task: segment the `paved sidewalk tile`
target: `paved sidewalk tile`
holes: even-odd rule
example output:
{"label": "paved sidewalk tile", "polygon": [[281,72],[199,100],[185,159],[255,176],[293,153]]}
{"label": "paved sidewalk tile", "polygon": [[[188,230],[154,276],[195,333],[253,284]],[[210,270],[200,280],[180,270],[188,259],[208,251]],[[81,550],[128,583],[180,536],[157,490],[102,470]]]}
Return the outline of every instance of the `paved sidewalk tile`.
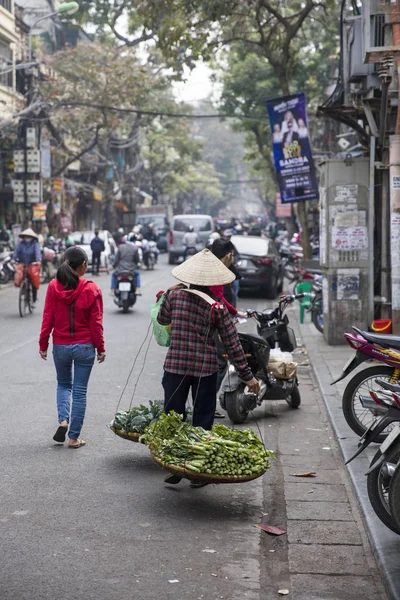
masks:
{"label": "paved sidewalk tile", "polygon": [[285,486],[285,494],[286,500],[295,500],[311,502],[319,501],[336,502],[347,502],[348,500],[347,494],[344,485],[333,485],[329,484],[321,485],[313,485],[312,481],[305,483],[287,483]]}
{"label": "paved sidewalk tile", "polygon": [[355,575],[365,575],[367,566],[363,546],[335,545],[313,545],[291,544],[289,548],[289,565],[291,573],[301,573],[305,574],[310,573],[320,574]]}
{"label": "paved sidewalk tile", "polygon": [[380,597],[377,588],[372,581],[370,577],[354,576],[334,576],[307,574],[298,574],[291,577],[294,590],[293,599],[296,600],[376,600]]}
{"label": "paved sidewalk tile", "polygon": [[315,520],[338,521],[353,521],[354,519],[348,502],[335,503],[329,502],[309,502],[295,501],[287,500],[287,513],[288,519],[303,520]]}
{"label": "paved sidewalk tile", "polygon": [[359,531],[355,522],[345,522],[337,521],[333,522],[327,521],[297,521],[293,520],[288,522],[288,535],[289,543],[310,544],[320,544],[324,543],[328,544],[357,545],[361,545],[362,543]]}

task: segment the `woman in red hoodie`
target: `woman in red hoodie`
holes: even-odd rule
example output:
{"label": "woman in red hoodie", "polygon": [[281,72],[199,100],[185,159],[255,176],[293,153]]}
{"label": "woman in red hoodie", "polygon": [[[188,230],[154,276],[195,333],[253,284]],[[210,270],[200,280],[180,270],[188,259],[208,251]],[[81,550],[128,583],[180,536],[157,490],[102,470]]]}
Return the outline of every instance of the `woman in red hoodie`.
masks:
{"label": "woman in red hoodie", "polygon": [[102,292],[94,282],[83,279],[87,266],[87,255],[80,247],[71,247],[64,253],[64,260],[57,272],[57,278],[49,284],[46,297],[39,343],[41,357],[46,361],[50,333],[53,331],[53,355],[57,376],[57,402],[59,426],[53,438],[56,442],[64,443],[69,424],[68,448],[78,448],[86,444],[79,438],[85,415],[88,382],[95,358],[95,353],[97,349],[97,359],[100,364],[106,360],[103,331],[103,309]]}

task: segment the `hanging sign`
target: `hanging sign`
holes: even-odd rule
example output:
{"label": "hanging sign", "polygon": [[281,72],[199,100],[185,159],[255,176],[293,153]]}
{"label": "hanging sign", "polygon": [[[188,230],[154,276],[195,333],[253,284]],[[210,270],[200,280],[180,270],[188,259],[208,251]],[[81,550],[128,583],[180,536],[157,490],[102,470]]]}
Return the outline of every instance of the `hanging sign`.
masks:
{"label": "hanging sign", "polygon": [[287,203],[288,204],[282,204],[280,193],[281,192],[276,192],[276,209],[275,213],[277,218],[290,218],[291,216],[292,209],[291,204]]}
{"label": "hanging sign", "polygon": [[267,105],[272,135],[274,162],[280,189],[282,204],[309,200],[319,198],[318,188],[307,123],[306,101],[304,93],[301,92],[293,95],[267,100]]}

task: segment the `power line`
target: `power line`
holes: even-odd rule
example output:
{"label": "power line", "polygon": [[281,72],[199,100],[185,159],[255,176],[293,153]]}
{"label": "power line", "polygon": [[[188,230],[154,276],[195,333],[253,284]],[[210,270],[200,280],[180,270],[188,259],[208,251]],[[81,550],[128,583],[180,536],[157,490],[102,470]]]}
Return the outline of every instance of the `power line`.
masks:
{"label": "power line", "polygon": [[175,113],[156,111],[141,109],[131,109],[112,106],[107,106],[98,104],[82,102],[64,102],[52,105],[48,105],[52,108],[59,108],[63,107],[67,108],[80,107],[94,108],[94,109],[133,114],[152,116],[162,116],[176,118],[199,119],[219,118],[218,119],[228,118],[247,119],[263,121],[269,121],[267,116],[263,117],[256,115],[251,115],[243,114],[239,115],[222,113],[208,114],[201,114]]}

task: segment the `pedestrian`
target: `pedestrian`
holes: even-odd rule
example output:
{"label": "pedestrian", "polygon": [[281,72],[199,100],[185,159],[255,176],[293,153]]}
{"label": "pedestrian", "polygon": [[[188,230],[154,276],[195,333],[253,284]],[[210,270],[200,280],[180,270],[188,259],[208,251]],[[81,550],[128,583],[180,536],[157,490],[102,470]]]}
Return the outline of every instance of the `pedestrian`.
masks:
{"label": "pedestrian", "polygon": [[[231,301],[234,297],[234,293],[232,288],[233,282],[225,285],[210,286],[210,290],[217,298],[223,302],[231,316],[235,319],[238,317],[242,318],[246,318],[246,313],[237,310],[235,306]],[[230,270],[235,274],[232,268],[235,249],[234,245],[229,239],[223,238],[219,238],[214,241],[211,247],[212,253]],[[217,393],[218,393],[227,369],[227,361],[224,357],[226,350],[217,332],[215,332],[215,342],[218,360]],[[215,410],[215,418],[225,418],[223,414],[219,410]],[[229,301],[226,297],[226,292],[230,292],[229,297]]]}
{"label": "pedestrian", "polygon": [[58,270],[56,279],[51,281],[47,291],[39,342],[40,356],[46,361],[50,334],[53,332],[53,356],[57,377],[57,405],[59,426],[53,438],[56,442],[63,443],[68,430],[68,448],[81,448],[86,442],[79,437],[82,429],[86,407],[88,384],[97,349],[97,360],[101,364],[106,358],[103,331],[103,307],[102,292],[94,282],[83,278],[87,268],[87,255],[79,246],[68,248],[64,255],[64,260]]}
{"label": "pedestrian", "polygon": [[99,230],[96,228],[94,237],[91,241],[90,245],[92,252],[92,275],[99,275],[99,273],[101,262],[101,253],[105,251],[105,245],[103,240],[99,236]]}
{"label": "pedestrian", "polygon": [[[33,264],[41,264],[41,250],[38,241],[38,235],[30,228],[28,228],[19,235],[21,241],[18,244],[13,253],[13,260],[23,264],[27,267]],[[32,308],[35,308],[37,299],[38,289],[34,284],[34,282],[30,274],[32,285]],[[39,287],[39,280],[38,285]]]}
{"label": "pedestrian", "polygon": [[[209,249],[205,249],[172,270],[172,275],[177,279],[190,285],[189,291],[183,290],[181,285],[173,286],[166,292],[158,314],[158,322],[162,325],[171,325],[171,340],[165,362],[162,383],[164,390],[164,408],[167,413],[173,410],[185,416],[185,407],[190,389],[193,397],[193,424],[210,430],[213,424],[216,402],[218,363],[214,339],[214,332],[218,331],[232,363],[236,368],[241,379],[245,380],[251,392],[256,393],[260,390],[258,382],[254,377],[245,357],[235,326],[226,308],[210,291],[210,286],[223,285],[232,281],[234,276]],[[166,483],[178,483],[181,479],[176,476],[167,476]],[[206,294],[205,299],[200,294]]]}

